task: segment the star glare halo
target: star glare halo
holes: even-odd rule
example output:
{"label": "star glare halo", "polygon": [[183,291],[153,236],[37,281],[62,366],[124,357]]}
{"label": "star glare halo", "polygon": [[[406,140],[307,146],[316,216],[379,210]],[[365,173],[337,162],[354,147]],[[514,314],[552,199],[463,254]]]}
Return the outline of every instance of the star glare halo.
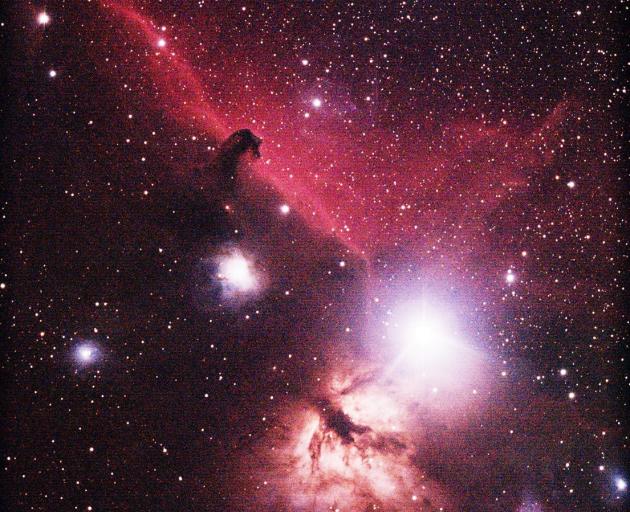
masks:
{"label": "star glare halo", "polygon": [[460,331],[456,317],[448,305],[435,303],[426,298],[419,301],[405,303],[388,312],[387,329],[387,340],[392,356],[390,371],[412,376],[417,385],[433,394],[445,392],[459,392],[466,389],[467,385],[475,379],[478,372],[479,356],[474,348],[464,337]]}
{"label": "star glare halo", "polygon": [[403,306],[394,312],[394,320],[391,325],[391,335],[399,346],[405,357],[417,362],[431,364],[447,362],[451,358],[456,355],[458,342],[453,320],[448,314],[443,312],[436,307],[431,307],[424,303],[419,304],[414,303]]}

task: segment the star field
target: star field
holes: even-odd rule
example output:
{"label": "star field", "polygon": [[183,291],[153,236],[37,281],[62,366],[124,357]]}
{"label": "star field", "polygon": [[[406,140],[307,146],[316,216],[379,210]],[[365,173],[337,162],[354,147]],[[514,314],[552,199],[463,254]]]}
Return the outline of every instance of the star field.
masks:
{"label": "star field", "polygon": [[1,502],[5,510],[474,511],[621,511],[627,509],[627,325],[624,303],[627,258],[623,108],[625,100],[623,2],[247,2],[84,1],[18,2],[0,16],[6,71],[2,152],[6,197],[2,204],[3,252],[0,291],[3,307]]}

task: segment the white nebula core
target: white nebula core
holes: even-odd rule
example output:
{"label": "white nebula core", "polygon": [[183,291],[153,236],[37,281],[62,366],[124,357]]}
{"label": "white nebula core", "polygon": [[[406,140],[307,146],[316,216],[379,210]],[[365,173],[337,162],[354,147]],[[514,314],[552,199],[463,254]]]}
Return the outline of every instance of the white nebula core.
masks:
{"label": "white nebula core", "polygon": [[259,290],[261,286],[261,279],[252,260],[246,256],[238,249],[232,249],[229,253],[219,255],[216,259],[217,267],[217,272],[216,277],[220,283],[225,297],[230,297],[245,296],[253,294]]}

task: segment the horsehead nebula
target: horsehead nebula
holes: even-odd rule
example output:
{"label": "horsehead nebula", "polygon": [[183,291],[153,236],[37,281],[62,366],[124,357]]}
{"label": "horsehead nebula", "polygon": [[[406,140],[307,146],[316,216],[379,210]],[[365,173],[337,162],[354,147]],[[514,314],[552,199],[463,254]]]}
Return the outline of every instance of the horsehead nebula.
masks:
{"label": "horsehead nebula", "polygon": [[14,2],[0,24],[7,47],[7,130],[2,142],[9,197],[3,205],[7,252],[0,290],[7,305],[3,447],[3,500],[11,510],[185,510],[263,512],[583,512],[628,509],[623,415],[628,321],[621,298],[627,245],[623,236],[623,104],[621,8],[596,2],[573,6],[558,2],[487,3],[457,2],[259,2],[120,0],[73,2],[50,0],[45,6]]}
{"label": "horsehead nebula", "polygon": [[[528,186],[521,170],[534,166],[548,166],[554,161],[556,149],[539,152],[539,146],[557,138],[560,131],[574,116],[577,105],[571,100],[559,101],[541,121],[526,129],[464,118],[453,118],[440,134],[432,132],[431,138],[403,125],[400,129],[402,134],[393,139],[390,133],[377,127],[366,133],[350,125],[341,127],[336,118],[341,108],[332,101],[325,106],[320,97],[307,101],[318,111],[328,108],[335,112],[335,121],[326,129],[319,124],[312,128],[294,129],[295,120],[287,117],[286,110],[277,98],[247,87],[246,94],[252,104],[247,115],[240,114],[239,119],[255,119],[261,136],[274,141],[266,147],[265,159],[250,171],[271,184],[298,209],[311,228],[333,235],[354,253],[370,257],[383,248],[397,243],[400,238],[409,238],[409,249],[425,249],[430,240],[406,235],[443,229],[450,230],[452,224],[464,224],[458,228],[462,254],[468,253],[479,226],[472,220],[487,217],[510,196]],[[176,49],[177,43],[162,46],[158,41],[166,41],[161,25],[130,4],[102,0],[103,7],[115,21],[131,28],[134,66],[128,71],[131,75],[140,71],[156,86],[158,101],[147,101],[147,108],[163,111],[182,127],[200,133],[215,146],[225,140],[229,133],[226,120],[234,116],[209,99],[226,85],[201,80],[200,71],[189,62],[184,51]],[[392,177],[408,202],[389,192],[373,205],[369,199],[380,190],[379,180]],[[455,171],[474,176],[474,181],[457,183],[451,179]],[[460,204],[458,197],[466,190],[479,199],[470,204]],[[244,85],[226,74],[222,79],[237,91]],[[250,56],[232,47],[229,53],[245,60]],[[447,189],[446,193],[437,201],[436,193]],[[210,44],[220,45],[216,35]],[[418,175],[424,186],[418,186]]]}

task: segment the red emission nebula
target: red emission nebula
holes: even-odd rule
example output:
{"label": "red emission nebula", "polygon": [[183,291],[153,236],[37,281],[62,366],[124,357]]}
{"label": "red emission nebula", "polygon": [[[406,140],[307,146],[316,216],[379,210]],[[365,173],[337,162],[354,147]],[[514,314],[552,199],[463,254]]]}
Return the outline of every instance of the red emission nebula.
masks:
{"label": "red emission nebula", "polygon": [[623,311],[623,266],[626,261],[621,105],[627,90],[621,78],[621,5],[541,2],[486,5],[464,2],[95,2],[16,3],[1,20],[8,67],[6,150],[5,257],[0,292],[8,313],[3,323],[8,340],[4,362],[3,497],[9,510],[416,511],[528,512],[622,510],[628,507],[624,408],[627,319]]}

